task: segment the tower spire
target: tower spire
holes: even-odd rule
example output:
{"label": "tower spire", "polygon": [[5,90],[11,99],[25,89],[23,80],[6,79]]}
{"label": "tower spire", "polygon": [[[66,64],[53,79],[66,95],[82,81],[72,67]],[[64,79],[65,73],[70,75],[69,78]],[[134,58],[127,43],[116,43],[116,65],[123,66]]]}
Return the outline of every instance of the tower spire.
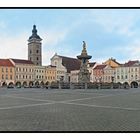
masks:
{"label": "tower spire", "polygon": [[42,40],[38,34],[37,36],[37,32],[36,25],[33,25],[32,34],[29,38],[29,40],[34,39],[32,38]]}
{"label": "tower spire", "polygon": [[37,35],[37,32],[36,25],[33,25],[32,35]]}
{"label": "tower spire", "polygon": [[28,42],[28,60],[30,60],[36,65],[37,65],[41,66],[42,64],[42,42],[41,44],[42,39],[40,37],[37,33],[36,25],[33,25],[32,31],[32,35],[29,37]]}

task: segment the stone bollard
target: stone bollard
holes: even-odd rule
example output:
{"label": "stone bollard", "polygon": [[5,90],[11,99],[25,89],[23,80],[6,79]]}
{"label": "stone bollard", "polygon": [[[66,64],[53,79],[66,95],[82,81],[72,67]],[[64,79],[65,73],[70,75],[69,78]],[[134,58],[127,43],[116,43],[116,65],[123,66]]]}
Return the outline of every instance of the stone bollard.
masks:
{"label": "stone bollard", "polygon": [[101,84],[98,84],[98,89],[101,89]]}
{"label": "stone bollard", "polygon": [[52,89],[49,87],[51,87],[49,83],[48,88],[48,89]]}
{"label": "stone bollard", "polygon": [[63,88],[61,87],[61,83],[59,81],[59,89]]}
{"label": "stone bollard", "polygon": [[85,83],[85,89],[87,89],[87,83]]}
{"label": "stone bollard", "polygon": [[74,89],[74,86],[71,82],[70,85],[70,89]]}

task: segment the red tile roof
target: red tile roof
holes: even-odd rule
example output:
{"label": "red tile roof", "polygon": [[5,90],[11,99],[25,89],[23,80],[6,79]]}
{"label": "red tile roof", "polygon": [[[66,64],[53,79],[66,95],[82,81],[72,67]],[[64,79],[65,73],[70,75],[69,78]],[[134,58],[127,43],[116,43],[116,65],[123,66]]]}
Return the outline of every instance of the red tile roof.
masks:
{"label": "red tile roof", "polygon": [[98,65],[93,69],[103,69],[108,65],[102,65],[104,64],[100,65]]}
{"label": "red tile roof", "polygon": [[0,59],[0,66],[1,66],[14,67],[14,66],[10,60],[8,59]]}
{"label": "red tile roof", "polygon": [[137,60],[133,61],[129,61],[122,66],[127,67],[128,67],[132,66],[137,63],[139,63],[139,61]]}
{"label": "red tile roof", "polygon": [[81,63],[80,60],[76,59],[77,58],[73,58],[62,56],[58,56],[62,58],[62,65],[66,67],[68,73],[70,73],[70,71],[75,70],[79,70],[80,68]]}
{"label": "red tile roof", "polygon": [[14,63],[21,64],[35,64],[33,62],[29,60],[19,59],[11,59]]}

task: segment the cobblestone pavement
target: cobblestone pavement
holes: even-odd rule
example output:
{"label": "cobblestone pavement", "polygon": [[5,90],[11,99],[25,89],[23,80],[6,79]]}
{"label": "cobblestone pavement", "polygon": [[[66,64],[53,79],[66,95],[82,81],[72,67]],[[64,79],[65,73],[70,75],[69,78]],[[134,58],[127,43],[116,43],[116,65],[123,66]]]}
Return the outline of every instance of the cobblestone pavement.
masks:
{"label": "cobblestone pavement", "polygon": [[12,89],[0,88],[0,131],[140,131],[140,89],[131,89],[127,90],[123,89],[116,89],[100,90],[90,89],[86,90],[78,89],[74,90],[44,89]]}

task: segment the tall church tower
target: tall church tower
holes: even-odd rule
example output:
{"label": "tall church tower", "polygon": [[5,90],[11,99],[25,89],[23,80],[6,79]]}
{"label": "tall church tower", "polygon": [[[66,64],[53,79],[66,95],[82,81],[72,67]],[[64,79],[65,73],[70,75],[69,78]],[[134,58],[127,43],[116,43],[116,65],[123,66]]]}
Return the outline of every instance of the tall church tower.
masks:
{"label": "tall church tower", "polygon": [[41,67],[42,63],[42,43],[41,42],[42,40],[38,34],[37,36],[37,32],[36,25],[33,25],[32,35],[29,37],[28,42],[28,60],[30,60],[36,65],[40,65]]}

